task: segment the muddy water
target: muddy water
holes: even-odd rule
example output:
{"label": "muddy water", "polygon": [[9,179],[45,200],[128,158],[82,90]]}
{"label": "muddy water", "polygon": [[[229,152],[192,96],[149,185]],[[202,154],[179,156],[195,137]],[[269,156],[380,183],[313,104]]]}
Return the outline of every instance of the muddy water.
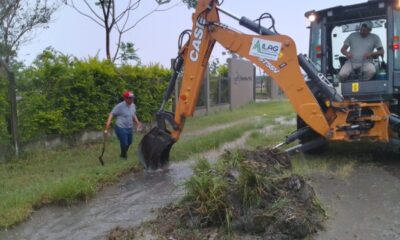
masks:
{"label": "muddy water", "polygon": [[[151,172],[145,172],[126,176],[120,180],[120,183],[105,189],[94,199],[84,204],[81,204],[67,208],[63,207],[45,207],[34,213],[28,221],[6,232],[0,232],[0,239],[21,240],[36,240],[97,239],[103,239],[109,230],[118,226],[125,227],[138,225],[143,221],[151,219],[155,217],[155,210],[181,198],[184,192],[180,184],[192,174],[191,166],[193,165],[194,160],[190,160],[182,163],[172,164],[167,171]],[[202,156],[214,162],[224,150],[243,146],[249,134],[244,134],[240,139],[226,144],[219,149],[202,154]],[[269,132],[272,126],[263,129],[264,132]]]}

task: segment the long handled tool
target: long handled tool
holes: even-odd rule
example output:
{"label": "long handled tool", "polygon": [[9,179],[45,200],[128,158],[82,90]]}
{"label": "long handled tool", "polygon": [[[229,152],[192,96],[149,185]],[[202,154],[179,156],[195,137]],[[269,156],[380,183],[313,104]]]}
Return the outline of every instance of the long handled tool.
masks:
{"label": "long handled tool", "polygon": [[106,145],[107,133],[103,132],[103,144],[101,154],[99,157],[99,160],[102,166],[104,166],[103,156],[104,154]]}

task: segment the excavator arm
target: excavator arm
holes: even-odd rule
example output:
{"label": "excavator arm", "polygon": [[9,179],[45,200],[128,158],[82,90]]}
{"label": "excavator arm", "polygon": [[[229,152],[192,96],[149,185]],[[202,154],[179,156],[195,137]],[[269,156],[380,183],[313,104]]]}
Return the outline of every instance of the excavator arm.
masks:
{"label": "excavator arm", "polygon": [[[326,117],[314,95],[306,83],[300,69],[301,66],[322,89],[329,100],[338,102],[342,101],[341,96],[336,93],[323,76],[320,76],[304,56],[297,55],[296,46],[293,40],[287,36],[277,34],[244,17],[238,18],[219,8],[217,0],[200,0],[192,17],[193,25],[189,40],[180,50],[174,73],[164,97],[162,106],[157,115],[157,126],[144,136],[139,146],[139,157],[145,168],[156,169],[165,165],[169,159],[169,153],[172,146],[178,140],[183,129],[186,118],[193,116],[210,55],[216,42],[220,43],[225,48],[247,59],[262,69],[273,78],[289,99],[298,115],[316,132],[323,137],[329,135],[330,127]],[[163,108],[174,87],[177,76],[183,66],[184,70],[175,113],[166,112]],[[219,17],[220,11],[238,20],[241,25],[258,33],[254,35],[244,34],[236,31],[221,23]],[[166,128],[166,122],[173,127],[170,131]]]}

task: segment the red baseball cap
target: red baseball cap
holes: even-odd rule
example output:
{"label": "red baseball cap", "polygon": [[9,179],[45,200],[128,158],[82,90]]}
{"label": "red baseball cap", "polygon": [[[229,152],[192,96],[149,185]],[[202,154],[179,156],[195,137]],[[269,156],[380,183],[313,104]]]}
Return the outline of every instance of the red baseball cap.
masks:
{"label": "red baseball cap", "polygon": [[123,97],[126,98],[133,98],[134,96],[134,94],[130,91],[126,91],[123,93]]}

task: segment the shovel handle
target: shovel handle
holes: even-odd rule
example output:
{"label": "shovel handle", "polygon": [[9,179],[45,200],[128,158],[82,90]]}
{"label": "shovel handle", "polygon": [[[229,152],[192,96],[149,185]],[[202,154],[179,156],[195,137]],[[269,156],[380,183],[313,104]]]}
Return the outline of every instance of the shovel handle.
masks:
{"label": "shovel handle", "polygon": [[103,143],[101,155],[99,156],[99,160],[102,166],[104,166],[103,156],[105,151],[106,143],[107,135],[107,131],[106,129],[103,133]]}

